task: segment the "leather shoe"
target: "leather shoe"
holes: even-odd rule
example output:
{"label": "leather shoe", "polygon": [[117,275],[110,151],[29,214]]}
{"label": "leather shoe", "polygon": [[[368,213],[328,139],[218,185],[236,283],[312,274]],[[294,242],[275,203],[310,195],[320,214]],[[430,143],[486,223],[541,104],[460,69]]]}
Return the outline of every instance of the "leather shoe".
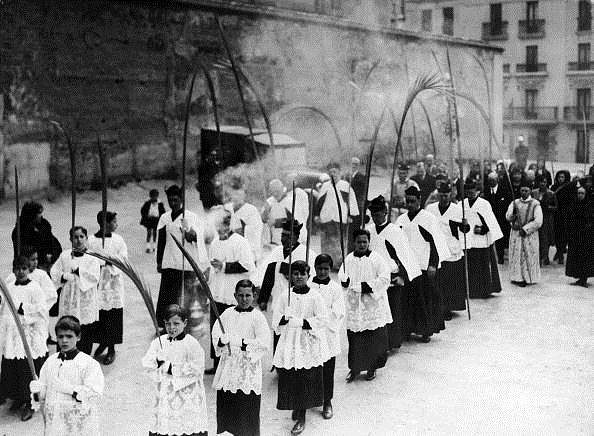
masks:
{"label": "leather shoe", "polygon": [[106,365],[111,365],[115,360],[115,352],[108,352],[104,359],[103,360],[103,364]]}
{"label": "leather shoe", "polygon": [[298,420],[293,427],[291,431],[291,435],[298,435],[302,433],[304,431],[305,427],[305,421],[301,420]]}
{"label": "leather shoe", "polygon": [[330,401],[329,400],[327,404],[324,404],[323,408],[322,415],[324,419],[331,419],[333,416],[333,410],[332,405]]}
{"label": "leather shoe", "polygon": [[294,421],[296,421],[298,418],[297,414],[297,410],[293,410],[291,415],[291,419]]}
{"label": "leather shoe", "polygon": [[205,375],[214,375],[216,373],[216,369],[214,366],[213,368],[205,369],[204,372]]}
{"label": "leather shoe", "polygon": [[345,379],[347,383],[351,383],[352,382],[356,379],[359,374],[360,373],[356,372],[350,371]]}
{"label": "leather shoe", "polygon": [[23,409],[21,415],[21,421],[26,421],[30,420],[33,416],[33,411],[29,405],[26,405]]}
{"label": "leather shoe", "polygon": [[376,371],[374,370],[368,370],[366,375],[366,379],[367,381],[371,381],[375,379],[376,377]]}
{"label": "leather shoe", "polygon": [[422,337],[418,338],[418,342],[425,343],[429,343],[431,339],[429,336],[420,336]]}

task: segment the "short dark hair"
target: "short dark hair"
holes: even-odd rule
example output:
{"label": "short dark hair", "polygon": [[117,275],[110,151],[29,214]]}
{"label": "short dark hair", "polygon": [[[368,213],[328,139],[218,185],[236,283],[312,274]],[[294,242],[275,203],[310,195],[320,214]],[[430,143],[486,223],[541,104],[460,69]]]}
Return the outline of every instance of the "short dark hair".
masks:
{"label": "short dark hair", "polygon": [[[110,223],[116,218],[117,214],[117,213],[110,211],[106,211],[106,223]],[[103,223],[103,212],[102,210],[97,213],[96,220],[97,218],[97,223],[101,226]]]}
{"label": "short dark hair", "polygon": [[308,274],[309,274],[310,270],[310,267],[305,261],[299,260],[292,263],[291,268],[292,273],[296,271],[301,273]]}
{"label": "short dark hair", "polygon": [[172,185],[165,189],[165,194],[168,196],[177,196],[182,197],[182,188],[181,188],[177,185]]}
{"label": "short dark hair", "polygon": [[188,313],[186,309],[182,307],[177,304],[174,304],[167,306],[164,316],[164,321],[166,321],[170,319],[175,316],[178,316],[184,321],[188,319]]}
{"label": "short dark hair", "polygon": [[75,226],[71,228],[69,232],[70,236],[70,239],[72,239],[75,232],[79,230],[86,236],[88,236],[88,234],[87,229],[82,226]]}
{"label": "short dark hair", "polygon": [[358,236],[363,235],[367,236],[368,240],[370,240],[370,233],[368,230],[359,228],[360,229],[355,229],[353,232],[353,239],[356,239]]}
{"label": "short dark hair", "polygon": [[29,258],[34,254],[38,253],[38,249],[36,247],[29,245],[24,245],[21,250],[21,254]]}
{"label": "short dark hair", "polygon": [[24,203],[22,207],[21,214],[21,218],[23,222],[28,223],[32,222],[36,215],[43,212],[43,206],[39,203],[35,201],[29,201]]}
{"label": "short dark hair", "polygon": [[331,269],[333,266],[333,260],[331,256],[328,254],[324,253],[319,255],[315,258],[314,265],[314,266],[318,266],[324,263],[328,263]]}
{"label": "short dark hair", "polygon": [[55,326],[55,331],[57,335],[58,330],[69,330],[74,332],[78,337],[81,333],[81,328],[80,321],[74,316],[66,315],[61,317],[58,321]]}
{"label": "short dark hair", "polygon": [[243,279],[238,281],[235,287],[235,294],[241,288],[251,288],[251,289],[254,294],[255,290],[255,286],[251,280],[247,279]]}
{"label": "short dark hair", "polygon": [[149,192],[149,196],[151,197],[155,196],[159,196],[159,191],[156,189],[151,189]]}
{"label": "short dark hair", "polygon": [[19,267],[24,267],[28,269],[29,267],[29,258],[23,255],[18,255],[13,261],[13,269]]}

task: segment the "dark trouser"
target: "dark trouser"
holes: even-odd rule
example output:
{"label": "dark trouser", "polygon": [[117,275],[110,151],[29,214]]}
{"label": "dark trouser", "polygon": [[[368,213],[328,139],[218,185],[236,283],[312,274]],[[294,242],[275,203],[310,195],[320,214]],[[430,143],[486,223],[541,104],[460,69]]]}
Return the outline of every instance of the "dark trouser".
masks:
{"label": "dark trouser", "polygon": [[402,286],[392,285],[387,290],[388,301],[393,322],[386,325],[388,336],[388,349],[392,350],[401,346],[402,340],[402,311],[401,302]]}
{"label": "dark trouser", "polygon": [[[29,384],[33,379],[27,360],[25,358],[19,359],[7,359],[2,356],[0,368],[0,399],[9,398],[21,403],[30,403],[30,395]],[[36,372],[39,373],[47,357],[46,355],[35,359],[33,361]]]}
{"label": "dark trouser", "polygon": [[[220,359],[216,356],[214,347],[211,339],[210,344],[210,355],[214,362],[214,367],[217,367]],[[216,321],[216,316],[214,311],[212,305],[210,307],[210,331],[211,333]],[[218,302],[215,302],[219,315],[220,315],[228,308],[233,306]]]}
{"label": "dark trouser", "polygon": [[217,434],[228,432],[235,436],[260,436],[260,412],[261,396],[254,393],[246,394],[239,390],[235,393],[222,390],[217,390],[216,406],[217,428]]}
{"label": "dark trouser", "polygon": [[333,398],[334,382],[334,376],[336,359],[337,358],[333,357],[326,361],[323,366],[323,374],[324,396],[324,403],[326,403]]}
{"label": "dark trouser", "polygon": [[[184,271],[171,269],[162,269],[161,278],[156,314],[159,327],[164,328],[164,318],[167,307],[173,304],[179,304],[188,309],[195,292],[197,292],[196,275],[193,271]],[[184,279],[184,294],[183,298],[181,297],[182,279],[182,274]]]}
{"label": "dark trouser", "polygon": [[147,233],[146,242],[152,242],[150,241],[156,242],[157,240],[157,229],[155,228],[148,228],[147,226]]}
{"label": "dark trouser", "polygon": [[99,310],[99,321],[97,325],[94,342],[96,342],[106,346],[120,344],[123,342],[123,308],[116,308],[118,309],[104,310]]}
{"label": "dark trouser", "polygon": [[508,247],[509,243],[508,241],[505,241],[505,238],[501,238],[495,242],[496,253],[497,255],[497,259],[500,264],[504,264],[504,257],[505,249]]}
{"label": "dark trouser", "polygon": [[77,345],[78,350],[87,354],[90,355],[91,353],[96,334],[97,326],[98,322],[93,322],[95,323],[81,325],[81,338]]}

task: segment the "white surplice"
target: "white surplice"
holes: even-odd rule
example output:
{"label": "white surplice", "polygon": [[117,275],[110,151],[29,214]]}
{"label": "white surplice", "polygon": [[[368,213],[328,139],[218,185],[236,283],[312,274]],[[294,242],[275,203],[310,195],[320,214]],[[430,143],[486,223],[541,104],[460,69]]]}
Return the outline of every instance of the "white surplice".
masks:
{"label": "white surplice", "polygon": [[[369,251],[361,256],[356,256],[352,253],[348,254],[345,261],[346,273],[344,267],[339,268],[338,277],[342,283],[348,282],[346,297],[346,328],[351,331],[358,332],[366,330],[374,330],[393,322],[386,292],[390,282],[390,267],[381,255],[373,251]],[[367,283],[372,289],[371,293],[363,294],[360,287],[363,282]]]}
{"label": "white surplice", "polygon": [[[337,222],[347,223],[347,216],[359,216],[359,210],[357,200],[354,192],[347,181],[343,180],[339,180],[335,182],[342,214],[342,218],[339,214],[338,209],[336,195],[331,181],[325,182],[320,189],[318,201],[323,203],[319,212],[320,223]],[[348,205],[346,201],[344,197],[348,198]]]}
{"label": "white surplice", "polygon": [[460,202],[457,204],[451,203],[443,215],[441,213],[438,202],[429,204],[426,208],[427,211],[435,216],[439,224],[439,228],[445,240],[450,252],[450,257],[441,261],[455,262],[462,258],[463,254],[463,241],[464,235],[458,228],[458,239],[452,233],[450,225],[450,220],[458,224],[462,223],[462,210]]}
{"label": "white surplice", "polygon": [[[235,394],[239,390],[248,395],[252,392],[260,396],[262,392],[262,366],[261,359],[269,351],[271,339],[271,333],[264,315],[257,309],[252,308],[248,311],[239,311],[234,307],[225,310],[221,315],[221,320],[226,333],[231,340],[229,346],[219,347],[218,343],[222,333],[218,321],[212,328],[212,341],[216,354],[220,359],[213,381],[213,389],[218,390],[224,390]],[[245,350],[240,349],[242,344],[246,345]]]}
{"label": "white surplice", "polygon": [[527,200],[517,199],[510,204],[506,213],[506,219],[513,224],[514,215],[517,224],[526,232],[526,236],[522,237],[518,230],[512,228],[510,235],[509,250],[510,280],[519,282],[524,281],[528,283],[535,283],[539,281],[541,276],[539,250],[539,240],[538,231],[543,222],[543,218],[542,209],[538,200],[529,197]]}
{"label": "white surplice", "polygon": [[[71,249],[66,249],[60,255],[58,259],[51,269],[50,274],[57,288],[62,287],[59,306],[59,316],[70,315],[77,317],[82,325],[91,324],[98,320],[99,311],[97,289],[100,276],[100,271],[101,261],[96,258],[86,254],[82,256],[73,256]],[[77,269],[79,273],[74,278],[62,283],[63,275],[68,273],[73,274]]]}
{"label": "white surplice", "polygon": [[[162,268],[167,269],[193,271],[188,262],[184,259],[181,251],[172,238],[170,234],[174,234],[180,243],[182,242],[182,213],[173,221],[171,211],[168,211],[160,217],[157,228],[157,232],[164,228],[166,232],[166,239],[162,262]],[[210,267],[205,241],[205,230],[207,230],[207,224],[201,220],[192,212],[185,210],[185,216],[189,229],[195,231],[197,240],[193,242],[184,241],[184,247],[189,253],[203,271]]]}
{"label": "white surplice", "polygon": [[[107,265],[103,264],[101,268],[101,274],[98,286],[98,302],[100,310],[108,311],[112,309],[124,308],[125,287],[124,286],[124,276],[121,270],[111,265]],[[119,234],[112,233],[110,237],[105,237],[105,248],[102,247],[102,238],[91,235],[89,238],[89,247],[95,250],[99,250],[123,260],[127,259],[128,255],[126,243]]]}
{"label": "white surplice", "polygon": [[[270,212],[268,222],[271,228],[272,240],[272,244],[281,244],[281,222],[287,218],[291,214],[292,206],[292,190],[287,192],[281,200],[277,201],[274,197],[270,197],[266,200],[270,207]],[[307,222],[309,215],[309,200],[308,195],[302,188],[295,188],[295,219],[301,224],[303,224],[299,237],[299,243],[305,243],[307,239]]]}
{"label": "white surplice", "polygon": [[[392,273],[398,273],[400,268],[404,268],[407,274],[408,280],[412,280],[421,275],[421,270],[415,256],[410,247],[407,239],[401,228],[392,223],[388,223],[378,234],[375,224],[371,223],[366,228],[370,233],[370,243],[369,247],[371,251],[380,254],[387,263]],[[392,257],[394,252],[400,265],[397,265],[396,260]]]}
{"label": "white surplice", "polygon": [[[99,363],[85,353],[79,352],[72,360],[61,360],[58,353],[51,355],[44,364],[40,372],[39,380],[42,385],[40,398],[44,404],[46,419],[46,427],[45,436],[59,436],[70,435],[99,436],[99,404],[104,388],[104,377]],[[77,394],[77,401],[68,393],[63,392],[63,385],[71,387]]]}
{"label": "white surplice", "polygon": [[[468,248],[487,248],[493,244],[497,240],[502,238],[503,234],[492,210],[491,204],[479,196],[470,208],[469,199],[464,199],[465,216],[470,227],[470,231],[467,235]],[[474,233],[475,226],[483,226],[481,216],[490,230],[484,235],[479,235]]]}
{"label": "white surplice", "polygon": [[[327,349],[326,328],[328,315],[324,299],[316,289],[309,289],[308,293],[302,294],[292,291],[289,306],[287,293],[280,294],[273,305],[272,325],[276,333],[280,336],[273,359],[273,365],[278,368],[291,369],[310,369],[324,364],[330,354]],[[298,326],[286,325],[279,325],[282,318],[290,315],[299,320],[307,320],[311,329],[303,329],[301,321]]]}
{"label": "white surplice", "polygon": [[232,213],[231,222],[231,230],[240,234],[247,239],[252,250],[255,260],[258,261],[262,254],[262,240],[263,224],[262,219],[257,209],[254,205],[245,202],[240,208]]}
{"label": "white surplice", "polygon": [[[51,278],[46,271],[38,268],[34,270],[29,272],[28,277],[29,279],[38,283],[46,297],[46,304],[48,312],[51,307],[56,303],[57,299],[57,295],[56,288]],[[7,284],[15,282],[16,278],[12,272],[5,281]]]}
{"label": "white surplice", "polygon": [[[149,431],[161,434],[190,434],[208,431],[207,408],[203,381],[204,363],[204,352],[198,341],[190,335],[186,334],[181,340],[175,339],[169,342],[168,335],[163,335],[158,339],[153,340],[146,354],[142,360],[142,364],[146,371],[155,383],[156,393],[156,399],[153,419],[149,427]],[[157,359],[165,362],[159,368]]]}
{"label": "white surplice", "polygon": [[[215,239],[211,244],[209,248],[209,255],[211,260],[216,259],[224,263],[221,270],[216,270],[211,267],[209,278],[209,285],[215,301],[229,305],[233,305],[236,301],[234,296],[235,286],[239,280],[245,279],[249,279],[255,270],[255,264],[253,254],[247,239],[237,233],[233,233],[225,240]],[[237,273],[225,273],[226,264],[239,262],[247,272]]]}
{"label": "white surplice", "polygon": [[[46,342],[48,329],[48,314],[45,295],[37,282],[31,280],[25,285],[17,285],[14,280],[7,283],[8,290],[17,309],[22,305],[24,315],[19,315],[33,359],[45,356],[47,352]],[[24,359],[26,356],[22,341],[15,320],[6,300],[2,299],[0,306],[0,352],[7,359]]]}
{"label": "white surplice", "polygon": [[398,217],[396,223],[404,232],[407,238],[411,248],[417,259],[421,270],[426,271],[429,265],[430,255],[430,244],[423,236],[419,228],[422,228],[430,234],[433,239],[439,259],[438,265],[451,256],[446,242],[439,227],[438,221],[434,215],[421,208],[411,222],[408,213],[403,214]]}
{"label": "white surplice", "polygon": [[330,280],[328,284],[317,283],[311,279],[308,284],[311,289],[316,290],[322,295],[325,303],[328,316],[326,324],[326,337],[327,343],[325,347],[329,353],[326,360],[339,355],[341,352],[341,336],[343,331],[345,316],[345,309],[344,292],[341,286],[333,280]]}

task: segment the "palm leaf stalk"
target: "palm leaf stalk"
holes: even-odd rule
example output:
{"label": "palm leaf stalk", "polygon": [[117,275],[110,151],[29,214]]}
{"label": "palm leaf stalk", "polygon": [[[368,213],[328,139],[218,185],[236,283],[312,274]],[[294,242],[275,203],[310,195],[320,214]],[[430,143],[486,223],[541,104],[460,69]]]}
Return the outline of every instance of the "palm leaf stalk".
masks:
{"label": "palm leaf stalk", "polygon": [[309,252],[311,240],[311,236],[313,220],[313,188],[308,193],[308,202],[309,208],[307,224],[307,228],[306,249],[306,258],[305,262],[309,265]]}
{"label": "palm leaf stalk", "polygon": [[[380,128],[385,116],[387,110],[387,106],[384,106],[379,119],[375,127],[369,149],[366,165],[366,169],[365,192],[363,200],[363,213],[365,213],[367,206],[368,197],[370,181],[371,173],[371,168],[373,156]],[[361,228],[364,229],[365,227],[365,218],[363,215],[361,222]]]}
{"label": "palm leaf stalk", "polygon": [[[473,57],[478,64],[481,69],[485,83],[486,87],[488,108],[489,116],[490,118],[492,115],[492,100],[490,83],[488,79],[488,75],[484,64],[476,54],[472,54]],[[488,150],[489,160],[490,164],[492,161],[492,137],[491,126],[489,126],[489,146]]]}
{"label": "palm leaf stalk", "polygon": [[[402,113],[399,126],[398,131],[402,132],[406,117],[413,103],[419,94],[425,91],[433,91],[445,95],[449,95],[447,87],[444,84],[439,75],[435,73],[425,74],[417,76],[413,84],[409,89],[407,95]],[[397,166],[397,159],[398,151],[401,147],[401,135],[398,135],[394,156],[391,179],[390,180],[390,203],[393,196],[394,182]],[[390,222],[391,218],[392,208],[390,207],[388,219]]]}
{"label": "palm leaf stalk", "polygon": [[[587,122],[585,110],[585,106],[582,106],[582,119],[583,123],[584,141],[584,145],[588,145],[588,137]],[[584,156],[583,171],[585,177],[587,174],[587,149],[588,148],[584,147]]]}
{"label": "palm leaf stalk", "polygon": [[[188,261],[190,265],[196,274],[197,277],[209,300],[212,309],[215,314],[218,323],[221,330],[224,335],[226,331],[220,317],[220,314],[216,305],[216,302],[208,285],[206,278],[194,259],[174,234],[170,233],[172,238],[184,256]],[[228,350],[230,354],[231,352],[230,345],[228,343]]]}
{"label": "palm leaf stalk", "polygon": [[135,266],[130,263],[128,259],[123,259],[117,256],[109,254],[101,250],[91,249],[87,249],[86,251],[78,250],[73,250],[92,256],[112,265],[124,273],[133,283],[139,291],[151,318],[155,330],[155,334],[160,343],[160,331],[153,301],[150,289],[146,283],[145,279]]}
{"label": "palm leaf stalk", "polygon": [[299,110],[303,110],[311,112],[316,114],[322,117],[330,126],[333,131],[339,150],[343,150],[339,131],[337,127],[330,117],[321,110],[315,107],[311,106],[297,106],[292,108],[285,112],[282,116],[277,119],[277,123],[286,116],[291,113]]}
{"label": "palm leaf stalk", "polygon": [[355,71],[351,68],[351,75],[352,79],[349,83],[352,87],[358,91],[358,98],[356,104],[354,102],[354,93],[352,98],[353,104],[353,109],[351,115],[352,119],[351,128],[351,150],[355,150],[355,128],[361,104],[361,98],[367,86],[367,84],[373,72],[380,64],[380,59],[374,61],[365,76],[362,85],[359,87],[354,81],[354,75]]}
{"label": "palm leaf stalk", "polygon": [[70,137],[66,132],[62,125],[56,121],[49,121],[56,129],[65,139],[68,147],[70,164],[71,180],[71,229],[75,227],[76,217],[76,159],[75,150]]}
{"label": "palm leaf stalk", "polygon": [[16,219],[16,250],[17,256],[21,256],[21,237],[20,214],[20,208],[19,187],[19,183],[18,170],[16,165],[14,166],[15,188],[15,197]]}
{"label": "palm leaf stalk", "polygon": [[106,160],[105,151],[103,146],[99,135],[97,135],[97,144],[100,166],[102,189],[102,248],[105,249],[105,240],[107,221],[107,187],[108,181]]}
{"label": "palm leaf stalk", "polygon": [[[341,208],[340,197],[336,185],[335,181],[333,176],[331,176],[331,181],[334,192],[336,199],[339,218],[339,223],[338,221],[339,228],[339,232],[340,244],[342,260],[344,271],[346,274],[345,255],[344,239],[343,230],[342,207]],[[347,220],[348,218],[348,210],[347,212]]]}
{"label": "palm leaf stalk", "polygon": [[[418,160],[418,149],[417,140],[416,125],[414,113],[414,109],[411,107],[410,112],[411,110],[411,119],[413,131],[413,135],[415,155],[415,160],[419,161]],[[408,64],[407,56],[405,51],[403,51],[404,58],[405,78],[406,76],[407,86],[409,86],[410,82]],[[402,127],[398,130],[402,131]]]}
{"label": "palm leaf stalk", "polygon": [[[454,78],[452,73],[450,56],[448,47],[446,44],[446,53],[448,70],[452,94],[452,103],[454,114],[456,133],[456,139],[458,151],[458,163],[459,167],[461,184],[462,212],[463,221],[466,221],[466,216],[464,202],[465,202],[464,181],[463,172],[462,151],[458,113],[457,110],[456,91]],[[470,320],[471,318],[469,302],[469,287],[467,237],[465,232],[463,232],[464,244],[464,273],[468,319]]]}
{"label": "palm leaf stalk", "polygon": [[292,198],[290,230],[291,235],[290,236],[290,240],[291,248],[289,254],[288,282],[288,305],[290,306],[291,285],[292,273],[292,258],[293,246],[295,215],[296,192],[295,189],[295,182],[293,179],[292,186]]}
{"label": "palm leaf stalk", "polygon": [[[34,363],[31,350],[27,340],[24,328],[21,322],[20,316],[6,284],[2,278],[0,278],[0,293],[6,302],[9,309],[13,317],[20,337],[22,342],[26,357],[27,363],[33,379],[38,381],[38,377]],[[42,407],[41,411],[45,426],[45,421],[46,419],[44,411]]]}
{"label": "palm leaf stalk", "polygon": [[430,117],[425,105],[424,104],[419,98],[417,102],[421,107],[425,116],[427,123],[432,145],[434,157],[437,158],[437,149],[431,121]]}

